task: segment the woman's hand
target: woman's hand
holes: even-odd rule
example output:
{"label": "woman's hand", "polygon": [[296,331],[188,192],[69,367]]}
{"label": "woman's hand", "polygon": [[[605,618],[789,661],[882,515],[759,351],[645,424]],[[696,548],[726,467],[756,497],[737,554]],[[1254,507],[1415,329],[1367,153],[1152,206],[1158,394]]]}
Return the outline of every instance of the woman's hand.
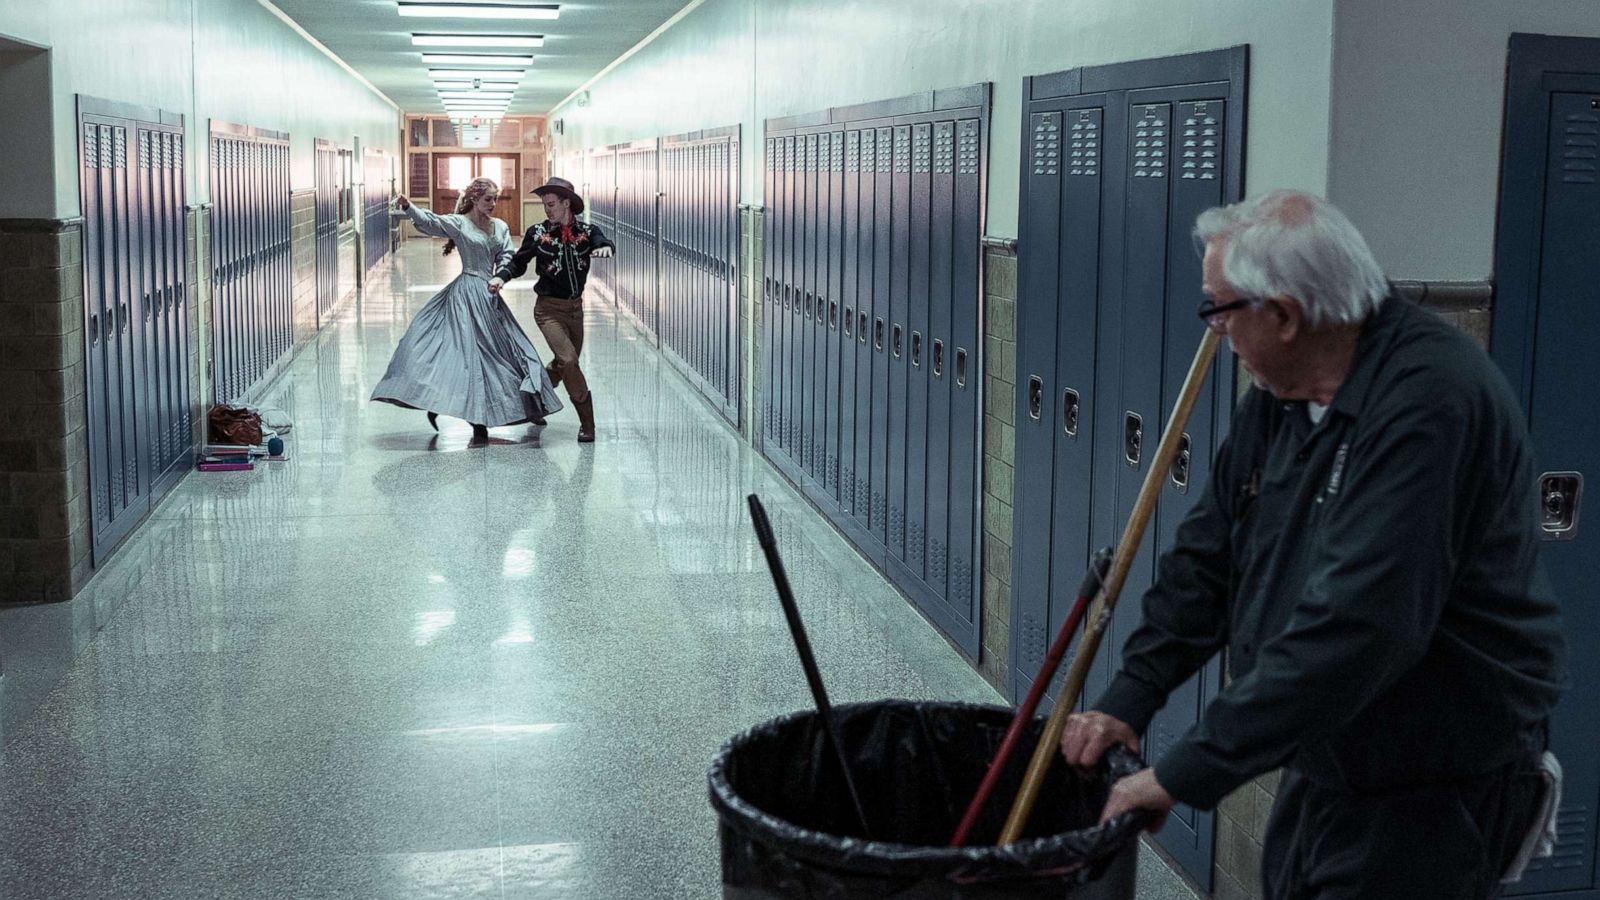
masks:
{"label": "woman's hand", "polygon": [[407,210],[410,206],[410,202],[405,196],[401,195],[395,197],[393,201],[398,208],[402,210]]}
{"label": "woman's hand", "polygon": [[599,247],[592,251],[591,256],[593,258],[609,258],[613,256],[613,249],[610,247]]}
{"label": "woman's hand", "polygon": [[497,276],[490,279],[487,286],[489,293],[498,296],[505,282]]}

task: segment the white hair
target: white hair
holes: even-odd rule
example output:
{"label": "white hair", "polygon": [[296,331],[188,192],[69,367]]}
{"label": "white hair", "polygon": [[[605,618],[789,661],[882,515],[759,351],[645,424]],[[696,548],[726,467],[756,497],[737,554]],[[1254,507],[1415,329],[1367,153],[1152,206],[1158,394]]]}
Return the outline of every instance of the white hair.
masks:
{"label": "white hair", "polygon": [[1231,287],[1244,298],[1286,297],[1298,302],[1311,328],[1362,322],[1379,308],[1389,291],[1387,280],[1362,235],[1342,212],[1321,197],[1300,191],[1279,190],[1254,199],[1208,210],[1199,216],[1194,233],[1201,246],[1223,240],[1222,272]]}

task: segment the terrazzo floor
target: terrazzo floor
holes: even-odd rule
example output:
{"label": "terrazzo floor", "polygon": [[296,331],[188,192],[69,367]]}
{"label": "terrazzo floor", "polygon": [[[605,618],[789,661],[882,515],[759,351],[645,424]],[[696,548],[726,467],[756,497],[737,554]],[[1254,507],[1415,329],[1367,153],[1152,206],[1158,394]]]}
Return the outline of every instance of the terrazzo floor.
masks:
{"label": "terrazzo floor", "polygon": [[[820,664],[836,703],[894,696],[998,702],[1000,696],[605,304],[592,301],[584,360],[595,394],[600,442],[580,448],[569,409],[539,432],[524,426],[494,430],[490,447],[468,447],[469,426],[446,418],[436,436],[419,413],[366,401],[408,319],[457,269],[430,241],[411,241],[296,359],[264,402],[291,416],[290,460],[243,473],[191,473],[73,603],[0,611],[0,898],[358,897],[707,898],[720,896],[716,823],[706,800],[705,769],[730,734],[811,703],[762,559],[746,521],[744,495],[759,492],[771,514]],[[1193,897],[1148,848],[1140,856],[1142,898]],[[522,282],[507,297],[531,336],[532,296]]]}

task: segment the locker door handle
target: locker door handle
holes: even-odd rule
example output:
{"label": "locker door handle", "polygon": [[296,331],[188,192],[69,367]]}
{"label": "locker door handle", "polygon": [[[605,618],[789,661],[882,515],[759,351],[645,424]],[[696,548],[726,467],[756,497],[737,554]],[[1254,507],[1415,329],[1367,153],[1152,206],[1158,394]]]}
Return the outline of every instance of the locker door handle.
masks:
{"label": "locker door handle", "polygon": [[921,364],[922,334],[914,330],[911,335],[911,363],[913,368],[920,368]]}
{"label": "locker door handle", "polygon": [[1081,402],[1079,392],[1068,387],[1064,390],[1063,405],[1063,423],[1064,433],[1070,438],[1076,439],[1079,430]]}
{"label": "locker door handle", "polygon": [[875,319],[874,334],[874,347],[877,352],[882,352],[884,349],[884,341],[885,323],[882,318]]}
{"label": "locker door handle", "polygon": [[858,340],[863,343],[866,343],[868,339],[869,318],[866,312],[858,312],[857,334]]}
{"label": "locker door handle", "polygon": [[839,305],[837,301],[830,301],[828,311],[828,326],[830,330],[838,330],[839,309]]}
{"label": "locker door handle", "polygon": [[100,343],[101,338],[100,329],[100,324],[101,318],[99,314],[91,314],[89,318],[88,333],[90,339],[91,347],[96,346]]}
{"label": "locker door handle", "polygon": [[127,333],[130,323],[130,313],[127,302],[123,300],[118,307],[118,320],[120,328],[121,333]]}
{"label": "locker door handle", "polygon": [[854,310],[850,307],[846,307],[843,316],[843,325],[844,335],[847,341],[853,337],[853,325],[855,317]]}
{"label": "locker door handle", "polygon": [[144,293],[142,306],[144,322],[148,323],[152,320],[152,307],[153,305],[151,293]]}
{"label": "locker door handle", "polygon": [[933,342],[933,377],[942,379],[944,355],[944,346],[943,341],[936,338]]}
{"label": "locker door handle", "polygon": [[1042,405],[1044,392],[1042,379],[1038,376],[1032,374],[1029,378],[1028,406],[1030,418],[1035,421],[1041,420],[1042,414]]}
{"label": "locker door handle", "polygon": [[892,355],[896,360],[902,357],[902,326],[897,324],[893,326],[892,335],[892,344],[891,351]]}
{"label": "locker door handle", "polygon": [[805,299],[805,307],[804,312],[805,318],[809,320],[813,318],[813,312],[815,296],[812,292],[807,292]]}
{"label": "locker door handle", "polygon": [[1129,410],[1125,413],[1124,432],[1124,450],[1126,462],[1132,467],[1137,468],[1140,463],[1142,452],[1142,417]]}
{"label": "locker door handle", "polygon": [[1170,479],[1174,487],[1181,493],[1187,493],[1192,465],[1192,444],[1189,434],[1183,433],[1180,438],[1179,450],[1173,462]]}
{"label": "locker door handle", "polygon": [[1541,475],[1540,481],[1542,541],[1567,541],[1573,539],[1578,525],[1583,485],[1582,473],[1570,472],[1549,472]]}
{"label": "locker door handle", "polygon": [[962,348],[958,348],[956,354],[956,382],[957,386],[964,389],[967,379],[966,373],[967,351]]}

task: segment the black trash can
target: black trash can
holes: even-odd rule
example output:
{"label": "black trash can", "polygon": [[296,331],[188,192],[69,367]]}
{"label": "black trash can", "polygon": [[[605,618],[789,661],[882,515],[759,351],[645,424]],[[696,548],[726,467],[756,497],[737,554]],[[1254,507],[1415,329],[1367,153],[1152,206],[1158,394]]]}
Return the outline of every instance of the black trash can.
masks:
{"label": "black trash can", "polygon": [[711,802],[719,817],[724,898],[1077,898],[1134,898],[1138,839],[1144,820],[1132,815],[1097,825],[1110,784],[1144,765],[1136,755],[1120,747],[1107,755],[1098,772],[1086,778],[1064,764],[1052,766],[1023,838],[1003,848],[994,846],[1045,721],[1037,719],[1008,765],[967,847],[952,850],[947,844],[1008,728],[1013,712],[1006,707],[893,700],[835,707],[836,720],[874,839],[864,839],[835,760],[814,710],[778,718],[735,737],[720,751],[709,774]]}

